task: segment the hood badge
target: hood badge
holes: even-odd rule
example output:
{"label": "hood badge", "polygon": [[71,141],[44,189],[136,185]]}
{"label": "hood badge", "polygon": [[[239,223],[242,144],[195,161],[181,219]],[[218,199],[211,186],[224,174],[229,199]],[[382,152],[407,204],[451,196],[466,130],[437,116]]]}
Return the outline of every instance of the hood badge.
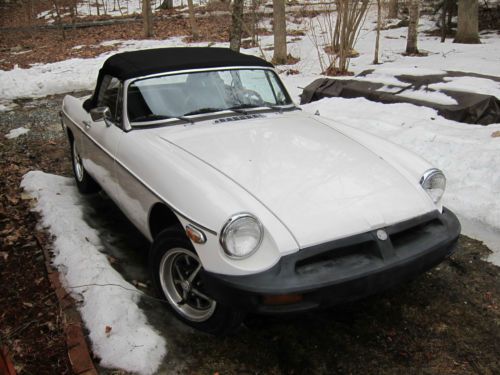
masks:
{"label": "hood badge", "polygon": [[213,122],[216,123],[222,123],[234,121],[250,119],[261,118],[265,117],[264,115],[260,114],[248,114],[244,115],[234,116],[218,119]]}
{"label": "hood badge", "polygon": [[376,233],[378,239],[382,241],[384,241],[388,239],[388,235],[386,231],[382,229],[378,229]]}

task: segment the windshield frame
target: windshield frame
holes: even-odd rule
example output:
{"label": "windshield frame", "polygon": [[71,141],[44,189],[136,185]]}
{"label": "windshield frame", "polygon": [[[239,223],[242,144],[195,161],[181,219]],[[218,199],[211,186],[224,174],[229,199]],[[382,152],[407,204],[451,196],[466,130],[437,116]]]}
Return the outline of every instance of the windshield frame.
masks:
{"label": "windshield frame", "polygon": [[[290,104],[275,106],[277,111],[298,108],[292,99],[289,93],[275,69],[270,67],[254,66],[232,66],[228,67],[222,67],[180,70],[154,74],[129,79],[124,82],[123,99],[123,110],[124,130],[127,131],[134,129],[146,128],[152,126],[165,126],[183,124],[184,126],[187,122],[179,118],[174,118],[132,123],[129,121],[128,112],[128,94],[129,86],[135,82],[151,78],[175,75],[191,73],[214,71],[241,70],[267,70],[273,72],[279,85]],[[186,116],[184,116],[194,122],[199,119],[224,117],[230,115],[234,115],[234,111],[225,108],[225,110]],[[263,111],[270,111],[269,107],[261,107],[244,109],[251,113]]]}

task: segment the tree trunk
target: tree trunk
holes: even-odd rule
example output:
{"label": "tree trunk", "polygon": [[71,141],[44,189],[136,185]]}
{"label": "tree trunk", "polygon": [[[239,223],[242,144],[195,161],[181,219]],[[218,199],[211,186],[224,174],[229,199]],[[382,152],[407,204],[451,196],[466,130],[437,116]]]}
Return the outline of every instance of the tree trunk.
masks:
{"label": "tree trunk", "polygon": [[398,0],[389,0],[388,13],[387,18],[398,18],[399,5]]}
{"label": "tree trunk", "polygon": [[56,13],[56,21],[57,25],[60,30],[62,37],[63,40],[67,39],[66,38],[65,30],[64,29],[62,25],[62,21],[60,9],[59,5],[58,0],[52,0]]}
{"label": "tree trunk", "polygon": [[374,57],[373,64],[379,64],[379,58],[378,60],[379,54],[380,35],[381,23],[381,1],[383,0],[377,0],[377,22],[376,35],[376,39]]}
{"label": "tree trunk", "polygon": [[190,23],[191,26],[193,39],[196,40],[199,38],[199,33],[195,17],[194,9],[193,0],[188,0],[188,9],[189,13]]}
{"label": "tree trunk", "polygon": [[153,37],[153,18],[151,6],[151,0],[142,0],[142,7],[143,25],[143,29],[144,37],[147,38]]}
{"label": "tree trunk", "polygon": [[285,1],[286,0],[273,0],[273,10],[274,16],[273,20],[274,44],[274,49],[273,62],[276,64],[285,64],[287,61],[286,29]]}
{"label": "tree trunk", "polygon": [[161,9],[172,9],[173,7],[173,0],[163,0],[163,1],[159,7]]}
{"label": "tree trunk", "polygon": [[259,0],[252,0],[251,7],[251,20],[252,24],[251,29],[251,39],[252,47],[258,46],[257,45],[258,41],[257,40],[257,22],[258,24],[257,13],[258,4],[257,1]]}
{"label": "tree trunk", "polygon": [[239,52],[241,44],[243,13],[244,4],[243,0],[233,0],[232,17],[232,23],[230,33],[230,49],[234,51]]}
{"label": "tree trunk", "polygon": [[447,4],[447,0],[444,0],[443,3],[441,11],[441,43],[444,43],[446,38],[447,33],[446,16],[448,7]]}
{"label": "tree trunk", "polygon": [[478,0],[458,0],[458,25],[454,43],[479,44],[480,42],[478,30]]}
{"label": "tree trunk", "polygon": [[409,21],[407,42],[406,49],[406,54],[415,55],[419,53],[417,46],[417,42],[419,15],[419,6],[420,0],[410,0],[409,11]]}

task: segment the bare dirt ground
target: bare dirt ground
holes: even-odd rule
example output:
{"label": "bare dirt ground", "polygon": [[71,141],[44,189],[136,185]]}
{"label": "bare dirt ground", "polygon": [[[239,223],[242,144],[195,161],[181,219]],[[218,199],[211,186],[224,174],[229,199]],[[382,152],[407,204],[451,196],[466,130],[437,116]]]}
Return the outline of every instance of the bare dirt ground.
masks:
{"label": "bare dirt ground", "polygon": [[[238,334],[223,338],[217,338],[196,332],[177,322],[161,304],[145,297],[141,304],[152,324],[167,337],[169,352],[161,369],[161,373],[204,374],[299,374],[306,373],[373,374],[377,373],[416,374],[500,374],[500,268],[481,260],[490,252],[482,243],[462,236],[456,253],[438,267],[406,285],[360,302],[330,310],[285,317],[249,316]],[[66,142],[60,129],[57,113],[62,96],[32,101],[18,102],[19,106],[14,112],[0,113],[0,245],[0,331],[1,343],[7,345],[16,364],[25,374],[70,373],[57,305],[47,280],[43,264],[43,257],[36,244],[35,231],[36,216],[29,212],[29,201],[24,198],[19,186],[22,175],[29,170],[38,169],[48,172],[70,176],[70,164]],[[86,199],[85,217],[99,232],[109,256],[117,260],[114,265],[128,281],[148,284],[146,273],[147,243],[111,202],[99,194]],[[30,128],[29,133],[12,140],[5,139],[3,134],[21,125]],[[49,244],[51,239],[41,230],[38,237]],[[101,369],[103,373],[115,373]]]}

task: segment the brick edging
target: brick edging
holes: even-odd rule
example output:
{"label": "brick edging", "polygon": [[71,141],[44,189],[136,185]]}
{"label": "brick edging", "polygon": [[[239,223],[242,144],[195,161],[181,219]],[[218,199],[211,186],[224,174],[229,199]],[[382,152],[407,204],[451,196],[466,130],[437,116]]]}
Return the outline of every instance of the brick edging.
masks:
{"label": "brick edging", "polygon": [[8,353],[7,347],[3,346],[5,347],[0,347],[0,374],[7,375],[16,375],[16,371],[15,370],[14,365]]}
{"label": "brick edging", "polygon": [[35,233],[36,242],[43,252],[45,260],[45,266],[47,270],[49,280],[53,288],[58,299],[59,305],[62,311],[64,329],[68,354],[72,369],[75,374],[98,375],[98,373],[93,362],[83,330],[84,325],[77,310],[73,299],[61,284],[59,272],[52,266],[50,261],[51,257],[49,252]]}

